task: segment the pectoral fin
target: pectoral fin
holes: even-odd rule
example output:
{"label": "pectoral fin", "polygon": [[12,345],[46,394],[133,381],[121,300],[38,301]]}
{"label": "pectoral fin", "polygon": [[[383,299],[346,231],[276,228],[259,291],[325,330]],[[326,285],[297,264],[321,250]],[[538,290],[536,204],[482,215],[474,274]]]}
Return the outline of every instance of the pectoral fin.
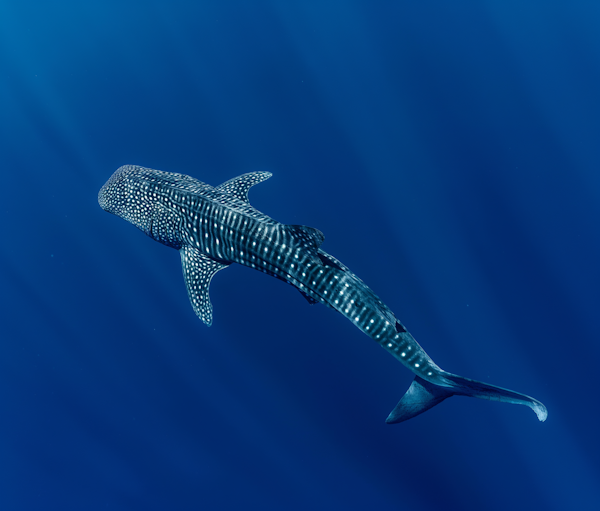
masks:
{"label": "pectoral fin", "polygon": [[196,248],[185,246],[180,249],[183,274],[188,293],[189,298],[195,313],[203,322],[209,326],[212,324],[212,306],[209,296],[209,290],[210,282],[215,273],[229,266],[206,256]]}

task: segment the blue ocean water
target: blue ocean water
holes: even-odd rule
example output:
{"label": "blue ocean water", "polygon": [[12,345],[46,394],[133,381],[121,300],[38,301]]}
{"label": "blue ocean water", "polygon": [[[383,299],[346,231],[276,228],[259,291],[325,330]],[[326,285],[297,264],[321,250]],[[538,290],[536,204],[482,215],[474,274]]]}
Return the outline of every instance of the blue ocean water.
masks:
{"label": "blue ocean water", "polygon": [[[600,4],[592,1],[372,2],[347,1],[99,2],[0,2],[0,291],[0,510],[219,510],[242,509],[555,510],[600,508],[600,454],[598,398],[600,247]],[[547,405],[550,417],[542,424],[528,408],[457,397],[406,423],[390,426],[383,422],[412,381],[412,374],[341,316],[320,305],[309,306],[294,288],[235,264],[212,279],[214,323],[209,329],[196,318],[188,302],[177,252],[154,242],[126,222],[99,209],[96,192],[117,167],[126,163],[189,174],[214,186],[246,171],[269,170],[275,176],[250,191],[252,205],[279,221],[317,227],[325,233],[324,249],[344,262],[385,301],[438,364],[446,370],[533,395]]]}

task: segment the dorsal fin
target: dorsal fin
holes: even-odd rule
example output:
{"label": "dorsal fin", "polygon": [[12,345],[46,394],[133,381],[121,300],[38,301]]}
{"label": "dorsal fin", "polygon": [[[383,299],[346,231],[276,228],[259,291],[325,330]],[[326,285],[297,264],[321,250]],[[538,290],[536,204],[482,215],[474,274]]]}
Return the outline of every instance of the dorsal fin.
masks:
{"label": "dorsal fin", "polygon": [[272,176],[271,172],[259,171],[258,172],[246,173],[223,183],[215,188],[216,190],[230,195],[246,203],[249,203],[248,198],[248,190],[254,185],[266,180]]}

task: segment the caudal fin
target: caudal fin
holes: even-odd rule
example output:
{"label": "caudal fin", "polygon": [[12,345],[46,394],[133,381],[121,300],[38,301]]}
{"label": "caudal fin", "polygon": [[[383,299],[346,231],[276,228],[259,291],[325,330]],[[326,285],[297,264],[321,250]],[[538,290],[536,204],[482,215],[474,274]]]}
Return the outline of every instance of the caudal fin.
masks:
{"label": "caudal fin", "polygon": [[542,403],[529,396],[474,380],[443,372],[440,379],[445,383],[440,385],[429,382],[418,376],[415,377],[410,387],[395,408],[391,412],[386,420],[388,424],[403,422],[424,412],[451,396],[460,395],[529,406],[536,414],[540,421],[544,421],[547,417],[547,410]]}

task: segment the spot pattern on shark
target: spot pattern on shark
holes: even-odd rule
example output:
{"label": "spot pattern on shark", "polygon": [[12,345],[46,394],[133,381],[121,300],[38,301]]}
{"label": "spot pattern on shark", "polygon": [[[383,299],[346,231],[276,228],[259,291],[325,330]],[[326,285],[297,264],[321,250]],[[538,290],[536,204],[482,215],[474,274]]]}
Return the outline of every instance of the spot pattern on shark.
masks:
{"label": "spot pattern on shark", "polygon": [[449,397],[459,395],[526,405],[533,409],[541,422],[547,418],[547,410],[542,403],[526,395],[449,373],[438,367],[380,298],[340,261],[320,248],[325,236],[317,229],[305,226],[281,224],[251,206],[248,199],[249,188],[271,177],[270,172],[256,172],[245,174],[213,187],[187,175],[160,171],[132,165],[119,167],[98,193],[98,202],[103,209],[127,220],[156,241],[180,251],[185,284],[194,312],[207,326],[212,324],[213,316],[209,293],[211,279],[219,271],[235,263],[255,269],[282,280],[297,288],[310,303],[321,303],[341,313],[413,372],[416,376],[408,390],[386,419],[388,423],[402,422],[422,413]]}

